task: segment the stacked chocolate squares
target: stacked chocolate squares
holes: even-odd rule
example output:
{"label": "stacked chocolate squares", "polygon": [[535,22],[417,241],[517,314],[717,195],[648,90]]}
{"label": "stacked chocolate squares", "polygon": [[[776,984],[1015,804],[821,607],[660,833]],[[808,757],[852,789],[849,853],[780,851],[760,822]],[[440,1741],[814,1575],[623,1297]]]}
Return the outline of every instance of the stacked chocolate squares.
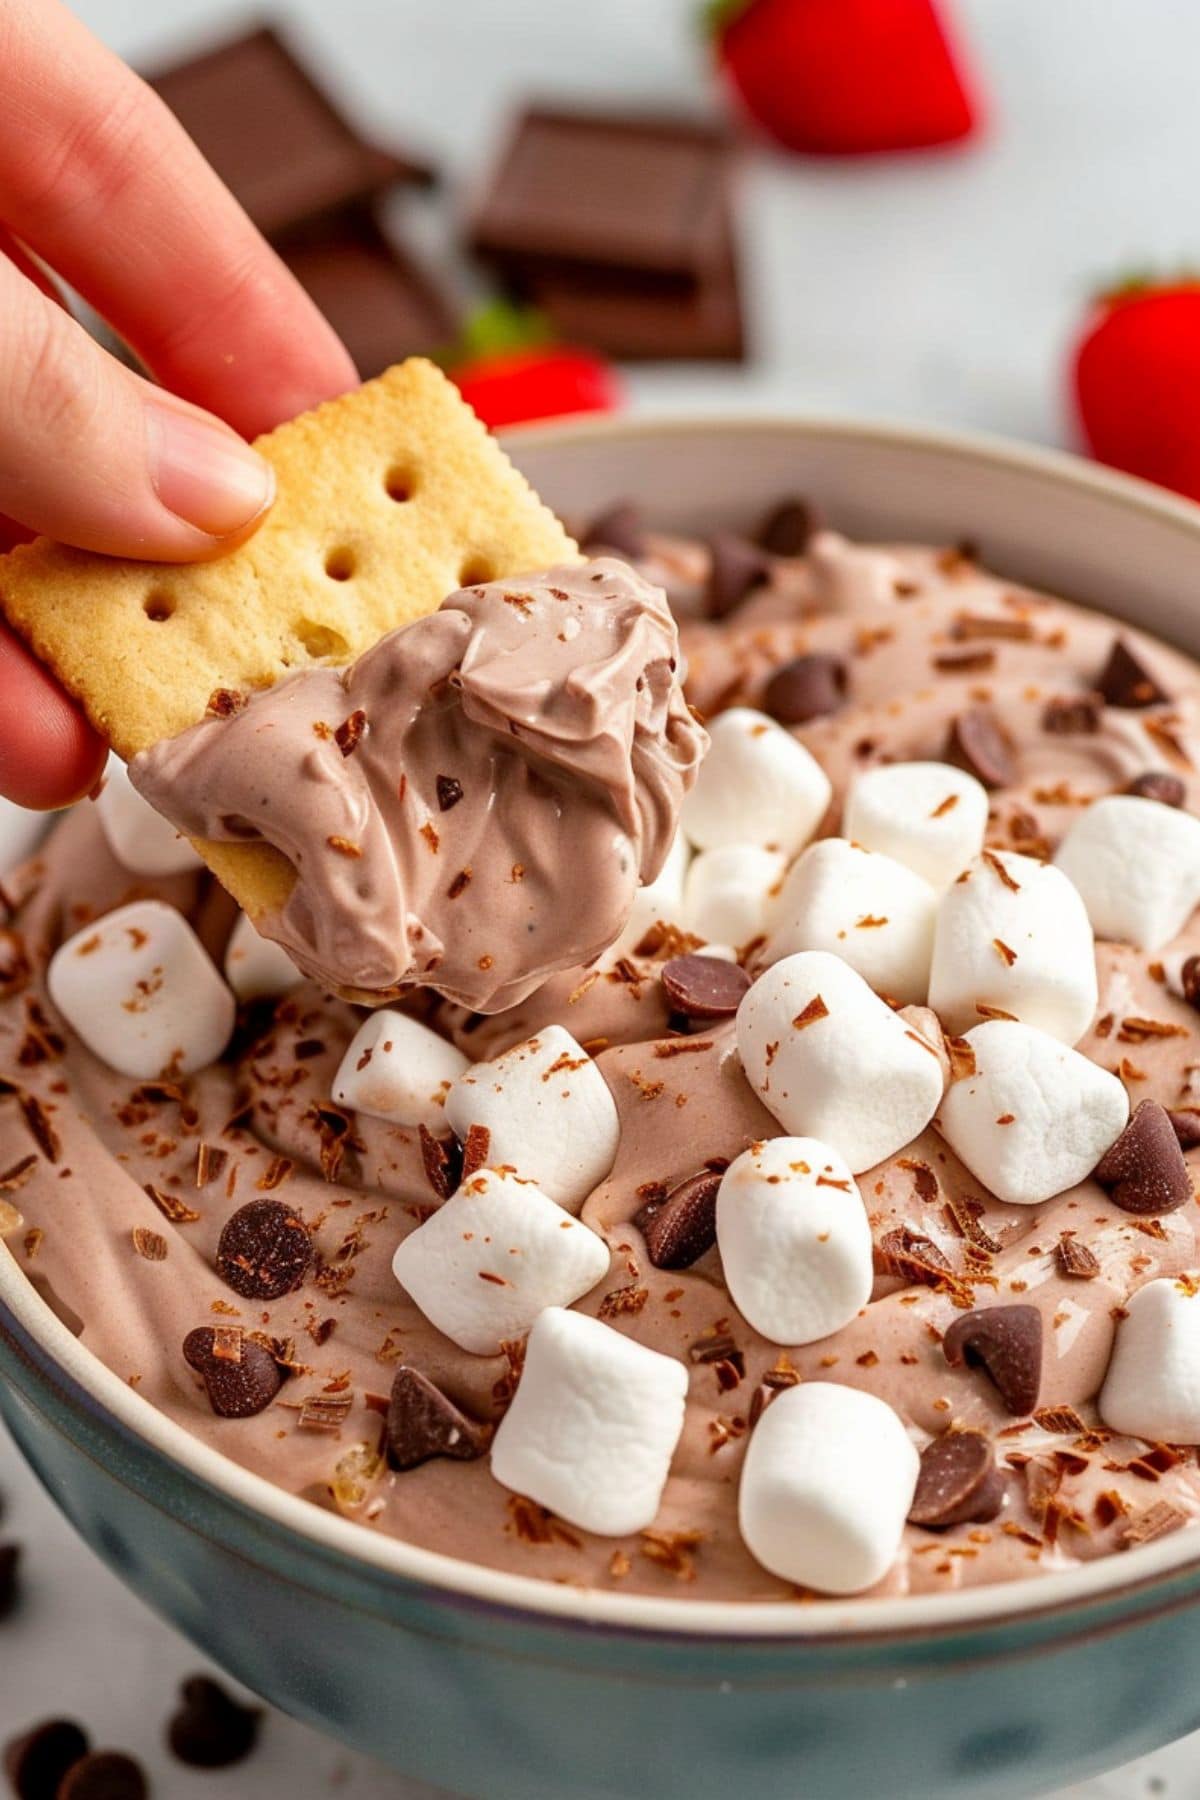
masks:
{"label": "stacked chocolate squares", "polygon": [[275,31],[265,26],[150,77],[152,84],[265,236],[272,242],[347,345],[361,375],[367,379],[407,355],[441,351],[457,336],[459,320],[438,284],[382,225],[380,209],[384,196],[399,183],[427,189],[436,179],[428,164],[375,147],[356,132]]}

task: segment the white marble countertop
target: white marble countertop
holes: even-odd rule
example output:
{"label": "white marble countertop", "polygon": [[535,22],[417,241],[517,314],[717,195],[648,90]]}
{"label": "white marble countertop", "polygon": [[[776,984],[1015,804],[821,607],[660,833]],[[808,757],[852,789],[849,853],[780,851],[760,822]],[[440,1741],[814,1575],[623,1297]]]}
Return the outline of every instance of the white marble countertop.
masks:
{"label": "white marble countertop", "polygon": [[[1049,442],[1064,441],[1062,353],[1090,292],[1130,266],[1196,261],[1195,171],[1200,161],[1200,114],[1193,89],[1200,58],[1200,9],[1193,1],[963,0],[960,8],[994,99],[995,121],[986,141],[966,155],[839,167],[805,164],[761,151],[749,162],[742,219],[748,305],[758,355],[746,369],[657,367],[630,376],[631,398],[642,410],[806,409],[938,420]],[[446,170],[459,202],[511,106],[529,94],[704,104],[709,88],[691,0],[610,0],[602,7],[548,0],[275,0],[324,74],[368,128],[428,151]],[[1,1533],[26,1545],[26,1596],[20,1619],[0,1627],[5,1653],[0,1698],[0,1740],[49,1710],[77,1715],[100,1741],[129,1748],[148,1763],[157,1800],[315,1800],[330,1794],[388,1800],[429,1800],[433,1790],[419,1789],[274,1716],[253,1759],[224,1776],[180,1770],[160,1747],[177,1680],[201,1665],[195,1653],[121,1588],[54,1513],[6,1440],[0,1439],[0,1488],[10,1503]],[[132,61],[155,62],[247,15],[239,0],[75,0],[77,12]],[[1073,1800],[1200,1799],[1200,1740],[1192,1740],[1075,1791]],[[452,257],[444,207],[410,205],[412,232],[439,257]]]}

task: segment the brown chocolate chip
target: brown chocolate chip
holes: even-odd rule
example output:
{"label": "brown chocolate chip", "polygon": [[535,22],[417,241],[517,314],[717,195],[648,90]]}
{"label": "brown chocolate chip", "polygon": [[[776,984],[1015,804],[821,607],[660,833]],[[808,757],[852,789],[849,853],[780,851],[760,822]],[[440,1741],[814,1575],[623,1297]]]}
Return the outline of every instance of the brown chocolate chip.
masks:
{"label": "brown chocolate chip", "polygon": [[1181,967],[1180,974],[1180,984],[1184,999],[1200,1011],[1200,956],[1195,954],[1186,958]]}
{"label": "brown chocolate chip", "polygon": [[609,550],[631,560],[636,560],[646,554],[647,544],[640,511],[636,504],[627,501],[614,503],[592,519],[582,534],[580,541],[584,551],[594,555],[597,550]]}
{"label": "brown chocolate chip", "polygon": [[981,708],[972,708],[958,715],[951,723],[943,759],[973,775],[987,788],[994,789],[1011,785],[1016,778],[1016,764],[1012,748],[1006,734],[991,714]]}
{"label": "brown chocolate chip", "polygon": [[278,1392],[284,1378],[279,1366],[266,1348],[254,1340],[243,1337],[240,1341],[240,1353],[236,1358],[216,1353],[216,1330],[209,1326],[193,1329],[183,1341],[184,1358],[202,1377],[213,1412],[222,1418],[240,1418],[256,1415],[267,1407]]}
{"label": "brown chocolate chip", "polygon": [[1096,732],[1100,724],[1104,703],[1101,695],[1090,692],[1078,695],[1053,697],[1047,702],[1042,715],[1042,729],[1053,735],[1090,734]]}
{"label": "brown chocolate chip", "polygon": [[337,728],[334,734],[335,741],[343,757],[348,757],[353,754],[367,729],[367,716],[364,710],[360,708],[354,710]]}
{"label": "brown chocolate chip", "polygon": [[492,1435],[490,1428],[468,1417],[431,1381],[416,1368],[401,1366],[395,1374],[386,1417],[385,1441],[389,1465],[400,1471],[409,1470],[439,1455],[456,1460],[476,1460],[485,1453]]}
{"label": "brown chocolate chip", "polygon": [[55,1800],[63,1778],[71,1768],[88,1754],[88,1739],[82,1727],[66,1719],[51,1719],[40,1723],[7,1744],[4,1753],[4,1768],[13,1792],[20,1800]]}
{"label": "brown chocolate chip", "polygon": [[305,1222],[281,1200],[262,1199],[249,1202],[233,1213],[221,1231],[216,1253],[216,1265],[222,1277],[233,1290],[245,1298],[274,1300],[298,1288],[314,1256],[311,1238]]}
{"label": "brown chocolate chip", "polygon": [[1200,1145],[1200,1112],[1188,1109],[1168,1110],[1167,1114],[1182,1151],[1187,1151]]}
{"label": "brown chocolate chip", "polygon": [[744,967],[725,959],[696,953],[675,957],[663,965],[660,979],[671,1011],[695,1020],[716,1020],[733,1016],[752,982]]}
{"label": "brown chocolate chip", "polygon": [[766,582],[771,574],[771,559],[750,541],[730,533],[720,533],[710,540],[710,567],[706,595],[707,610],[710,617],[723,618],[733,611],[752,591]]}
{"label": "brown chocolate chip", "polygon": [[1030,1304],[1011,1304],[973,1310],[957,1317],[943,1336],[943,1352],[951,1367],[982,1367],[995,1386],[1006,1409],[1016,1415],[1031,1414],[1036,1406],[1040,1387],[1043,1328],[1040,1311]]}
{"label": "brown chocolate chip", "polygon": [[818,510],[802,498],[793,497],[780,502],[767,513],[760,523],[756,533],[756,540],[760,547],[772,555],[782,557],[796,557],[804,554],[815,530],[820,526]]}
{"label": "brown chocolate chip", "polygon": [[716,1243],[716,1199],[722,1177],[721,1172],[706,1169],[684,1180],[663,1198],[649,1200],[635,1216],[633,1222],[643,1234],[651,1262],[656,1268],[677,1269],[690,1267]]}
{"label": "brown chocolate chip", "polygon": [[1124,790],[1126,794],[1153,800],[1173,808],[1182,808],[1186,795],[1186,786],[1179,776],[1166,771],[1152,770],[1140,774],[1131,780]]}
{"label": "brown chocolate chip", "polygon": [[1158,1215],[1176,1210],[1192,1198],[1191,1180],[1174,1127],[1165,1109],[1157,1101],[1146,1099],[1139,1104],[1121,1135],[1104,1155],[1093,1172],[1095,1180],[1109,1191],[1113,1202],[1124,1211],[1138,1215]]}
{"label": "brown chocolate chip", "polygon": [[255,1746],[262,1719],[262,1708],[242,1705],[218,1683],[205,1674],[186,1678],[180,1685],[180,1705],[169,1721],[167,1735],[170,1750],[183,1763],[196,1768],[223,1768],[243,1760]]}
{"label": "brown chocolate chip", "polygon": [[73,1765],[60,1784],[54,1800],[148,1800],[149,1790],[145,1775],[139,1764],[126,1754],[117,1751],[101,1750],[87,1755]]}
{"label": "brown chocolate chip", "polygon": [[0,1620],[7,1618],[15,1610],[19,1595],[19,1566],[21,1554],[20,1546],[14,1543],[0,1544]]}
{"label": "brown chocolate chip", "polygon": [[1159,685],[1127,640],[1118,637],[1114,641],[1108,658],[1097,682],[1098,689],[1108,704],[1118,708],[1139,709],[1168,700],[1169,696]]}
{"label": "brown chocolate chip", "polygon": [[907,1520],[913,1524],[933,1529],[969,1522],[985,1522],[996,1517],[1004,1500],[1004,1478],[996,1468],[991,1443],[982,1431],[951,1428],[936,1438],[922,1451],[916,1489]]}
{"label": "brown chocolate chip", "polygon": [[435,784],[439,808],[443,813],[450,810],[462,800],[464,791],[461,783],[457,778],[445,775],[437,775]]}
{"label": "brown chocolate chip", "polygon": [[842,658],[832,654],[815,652],[794,658],[777,669],[768,682],[762,696],[762,710],[782,724],[788,726],[802,724],[812,719],[837,713],[844,704],[848,686],[848,669]]}

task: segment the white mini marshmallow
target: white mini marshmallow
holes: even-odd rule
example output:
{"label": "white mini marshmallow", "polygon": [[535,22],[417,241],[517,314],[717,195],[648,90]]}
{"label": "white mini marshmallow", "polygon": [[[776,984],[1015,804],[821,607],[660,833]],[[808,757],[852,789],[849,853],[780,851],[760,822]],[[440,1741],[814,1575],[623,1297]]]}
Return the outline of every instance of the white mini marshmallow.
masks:
{"label": "white mini marshmallow", "polygon": [[1021,1205],[1037,1204],[1083,1181],[1122,1132],[1129,1119],[1129,1098],[1121,1080],[1047,1033],[1019,1022],[988,1021],[965,1034],[975,1058],[975,1073],[950,1084],[937,1119],[943,1136],[970,1172],[1004,1202]]}
{"label": "white mini marshmallow", "polygon": [[160,877],[200,869],[203,864],[190,842],[165,818],[154,809],[131,784],[126,766],[117,756],[109,755],[103,787],[95,803],[106,839],[113,854],[127,870],[150,877]]}
{"label": "white mini marshmallow", "polygon": [[683,832],[678,830],[658,877],[635,890],[630,914],[619,936],[604,954],[606,964],[632,952],[657,922],[682,926],[684,911],[684,883],[691,852]]}
{"label": "white mini marshmallow", "polygon": [[899,1549],[919,1470],[919,1455],[896,1412],[871,1393],[828,1382],[807,1382],[779,1393],[759,1419],[747,1446],[739,1494],[739,1524],[747,1548],[764,1567],[783,1579],[832,1594],[855,1594],[871,1587],[887,1573]]}
{"label": "white mini marshmallow", "polygon": [[173,906],[147,899],[127,904],[79,931],[59,948],[48,967],[47,982],[54,1005],[91,1051],[111,1068],[138,1080],[191,1073],[216,1061],[227,1043],[235,1021],[235,1001],[188,922]]}
{"label": "white mini marshmallow", "polygon": [[276,998],[290,991],[305,979],[282,946],[260,934],[246,914],[241,912],[230,936],[224,959],[224,972],[227,981],[239,999]]}
{"label": "white mini marshmallow", "polygon": [[1177,936],[1200,901],[1200,818],[1153,800],[1127,795],[1110,795],[1097,800],[1079,816],[1059,846],[1054,860],[1080,890],[1097,937],[1128,942],[1146,952],[1157,950]]}
{"label": "white mini marshmallow", "polygon": [[988,796],[982,784],[967,772],[941,762],[912,762],[878,766],[858,776],[846,800],[842,829],[847,838],[904,863],[939,891],[944,891],[982,849],[987,824]]}
{"label": "white mini marshmallow", "polygon": [[842,1158],[827,1145],[811,1138],[781,1137],[751,1146],[733,1161],[721,1180],[716,1207],[716,1233],[726,1282],[734,1302],[752,1327],[775,1343],[800,1345],[814,1342],[845,1326],[869,1301],[873,1283],[872,1235],[859,1190]]}
{"label": "white mini marshmallow", "polygon": [[338,1105],[414,1129],[422,1124],[435,1133],[445,1129],[445,1102],[452,1083],[472,1065],[458,1049],[420,1021],[390,1009],[380,1009],[368,1015],[348,1047],[334,1079],[332,1094]]}
{"label": "white mini marshmallow", "polygon": [[686,929],[709,942],[745,945],[764,934],[768,913],[787,866],[783,855],[748,844],[736,844],[700,852],[691,863],[686,880],[683,921]]}
{"label": "white mini marshmallow", "polygon": [[832,790],[827,775],[809,751],[768,715],[748,708],[733,708],[719,715],[709,726],[711,742],[694,786],[684,801],[681,816],[684,831],[696,849],[712,849],[737,843],[751,843],[792,855],[813,836],[830,802]]}
{"label": "white mini marshmallow", "polygon": [[688,1376],[683,1363],[646,1347],[592,1317],[551,1307],[540,1314],[529,1336],[523,1370],[515,1397],[496,1431],[491,1454],[491,1472],[501,1485],[527,1496],[578,1527],[606,1536],[620,1536],[650,1527],[658,1512],[674,1449],[682,1431]]}
{"label": "white mini marshmallow", "polygon": [[910,1142],[930,1121],[942,1096],[943,1078],[939,1058],[925,1040],[883,1002],[848,963],[829,953],[813,951],[786,957],[763,973],[744,996],[736,1020],[737,1045],[746,1076],[788,1134],[814,1137],[836,1149],[856,1175]]}
{"label": "white mini marshmallow", "polygon": [[487,1128],[490,1134],[489,1162],[494,1166],[514,1168],[570,1212],[577,1213],[593,1188],[607,1175],[615,1160],[620,1134],[617,1108],[602,1074],[573,1036],[560,1025],[550,1025],[491,1061],[472,1065],[456,1080],[447,1097],[444,1114],[452,1130],[464,1141],[471,1124]]}
{"label": "white mini marshmallow", "polygon": [[1100,1418],[1111,1430],[1155,1441],[1188,1444],[1200,1444],[1200,1298],[1172,1279],[1161,1278],[1143,1285],[1125,1303],[1125,1315],[1119,1322],[1107,1372],[1098,1402]]}
{"label": "white mini marshmallow", "polygon": [[44,837],[51,822],[51,815],[23,808],[0,796],[0,877],[6,875],[29,857]]}
{"label": "white mini marshmallow", "polygon": [[522,1338],[546,1306],[569,1306],[609,1273],[610,1251],[598,1235],[574,1219],[530,1182],[492,1168],[474,1173],[433,1215],[400,1243],[393,1258],[393,1273],[429,1321],[464,1350],[477,1355],[497,1354],[505,1342]]}
{"label": "white mini marshmallow", "polygon": [[1026,856],[1008,852],[987,852],[946,892],[938,913],[928,1000],[949,1032],[962,1034],[981,1020],[980,1005],[995,1008],[1070,1044],[1077,1042],[1091,1022],[1097,1003],[1097,982],[1093,934],[1087,912],[1076,886],[1059,869]]}
{"label": "white mini marshmallow", "polygon": [[767,954],[772,961],[801,950],[824,950],[843,958],[878,992],[905,1004],[925,1001],[927,995],[938,898],[932,886],[904,864],[841,838],[829,838],[809,846],[791,867],[775,907]]}

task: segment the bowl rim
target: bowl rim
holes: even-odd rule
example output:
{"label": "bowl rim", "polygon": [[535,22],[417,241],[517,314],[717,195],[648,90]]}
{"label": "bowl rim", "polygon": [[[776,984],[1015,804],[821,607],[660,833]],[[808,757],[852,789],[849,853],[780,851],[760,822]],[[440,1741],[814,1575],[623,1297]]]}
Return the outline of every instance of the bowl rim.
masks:
{"label": "bowl rim", "polygon": [[[0,1304],[39,1349],[118,1425],[183,1472],[301,1541],[400,1581],[492,1608],[580,1626],[679,1638],[801,1643],[833,1637],[845,1645],[1000,1626],[1142,1590],[1200,1562],[1200,1531],[1184,1530],[1154,1542],[1055,1572],[945,1593],[804,1601],[705,1601],[562,1586],[539,1576],[513,1574],[422,1548],[327,1510],[255,1473],[190,1433],[114,1373],[57,1318],[4,1245],[0,1261]],[[701,433],[733,437],[767,432],[809,438],[839,438],[907,450],[947,454],[1067,487],[1183,531],[1200,548],[1200,507],[1155,485],[1056,450],[981,433],[848,416],[750,413],[671,413],[576,419],[517,428],[502,437],[514,453],[600,439],[621,440]]]}

